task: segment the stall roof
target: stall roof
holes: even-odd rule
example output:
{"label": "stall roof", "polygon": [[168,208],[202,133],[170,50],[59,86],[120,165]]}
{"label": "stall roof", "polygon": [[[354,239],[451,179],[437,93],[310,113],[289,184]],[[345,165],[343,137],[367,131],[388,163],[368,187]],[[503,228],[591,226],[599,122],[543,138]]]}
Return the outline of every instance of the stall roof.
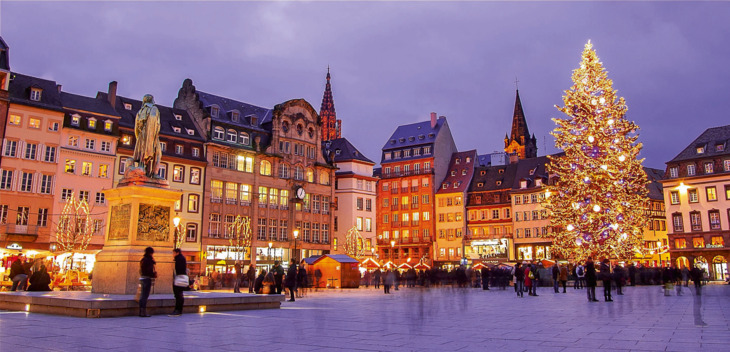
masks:
{"label": "stall roof", "polygon": [[311,256],[309,257],[303,259],[303,260],[307,265],[311,265],[318,260],[321,256]]}
{"label": "stall roof", "polygon": [[360,262],[356,259],[348,255],[342,254],[326,254],[316,259],[314,262],[318,262],[318,261],[323,259],[326,257],[332,258],[334,260],[340,263],[358,263]]}

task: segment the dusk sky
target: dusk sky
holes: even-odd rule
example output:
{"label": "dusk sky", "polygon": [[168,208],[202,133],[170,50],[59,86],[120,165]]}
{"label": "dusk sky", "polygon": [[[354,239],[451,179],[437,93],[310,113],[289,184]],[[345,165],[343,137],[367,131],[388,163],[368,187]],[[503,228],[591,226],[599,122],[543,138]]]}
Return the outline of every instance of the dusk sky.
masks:
{"label": "dusk sky", "polygon": [[56,80],[67,92],[93,96],[114,80],[119,82],[118,94],[139,99],[146,93],[154,94],[156,103],[171,106],[184,79],[191,78],[196,89],[269,108],[288,99],[305,98],[319,111],[328,64],[331,68],[333,91],[337,116],[343,120],[343,135],[371,159],[379,163],[381,148],[398,125],[427,120],[431,111],[446,116],[459,150],[477,149],[480,154],[504,150],[503,138],[510,131],[517,79],[529,129],[538,139],[538,155],[557,152],[549,132],[554,128],[552,117],[565,118],[553,105],[562,103],[563,91],[571,86],[571,71],[577,67],[584,44],[590,39],[620,96],[626,97],[629,119],[637,122],[646,166],[661,168],[705,129],[730,124],[730,2],[509,2],[214,2],[118,2],[4,2],[0,3],[0,34],[10,47],[10,66],[15,72]]}

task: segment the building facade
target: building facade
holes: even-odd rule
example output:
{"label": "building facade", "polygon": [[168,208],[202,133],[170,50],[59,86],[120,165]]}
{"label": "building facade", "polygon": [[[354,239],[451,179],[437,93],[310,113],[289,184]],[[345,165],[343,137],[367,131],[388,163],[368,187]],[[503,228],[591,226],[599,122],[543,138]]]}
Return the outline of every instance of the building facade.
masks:
{"label": "building facade", "polygon": [[514,246],[515,259],[519,261],[527,260],[552,259],[551,249],[552,241],[550,230],[548,212],[543,206],[545,199],[545,191],[544,187],[549,181],[549,176],[546,169],[546,165],[549,161],[547,156],[524,159],[517,162],[517,169],[511,193],[513,210]]}
{"label": "building facade", "polygon": [[633,261],[642,265],[652,267],[663,266],[670,262],[669,246],[667,234],[666,215],[663,191],[661,181],[664,177],[664,170],[650,168],[644,167],[649,182],[648,187],[648,203],[646,211],[646,215],[649,221],[643,232],[644,240],[644,244],[641,253],[636,256]]}
{"label": "building facade", "polygon": [[477,158],[476,150],[457,152],[452,155],[447,175],[439,184],[435,197],[435,218],[436,234],[434,244],[434,265],[450,268],[460,264],[465,252],[465,240],[467,232],[466,221],[466,205],[467,191],[472,179]]}
{"label": "building facade", "polygon": [[377,232],[376,223],[376,196],[377,178],[373,177],[373,170],[374,162],[366,157],[345,138],[338,138],[322,143],[326,157],[333,161],[337,170],[335,174],[334,223],[334,234],[332,240],[332,252],[336,254],[346,254],[346,237],[348,233],[356,230],[362,239],[358,245],[359,249],[363,256],[373,256],[375,252],[375,236]]}
{"label": "building facade", "polygon": [[392,261],[396,264],[419,262],[432,263],[435,253],[433,253],[433,235],[435,231],[434,212],[434,195],[439,185],[435,184],[436,180],[443,180],[446,176],[450,159],[456,148],[446,117],[437,117],[435,113],[431,113],[431,120],[412,124],[399,126],[382,148],[380,179],[377,194],[379,202],[377,219],[378,235],[378,253],[382,261]]}
{"label": "building facade", "polygon": [[730,255],[730,249],[727,244],[730,239],[730,153],[728,149],[730,138],[730,125],[720,127],[710,128],[705,131],[674,158],[668,162],[664,180],[661,181],[663,188],[668,228],[669,249],[672,262],[680,266],[697,266],[706,270],[712,280],[724,280],[727,276],[727,260]]}

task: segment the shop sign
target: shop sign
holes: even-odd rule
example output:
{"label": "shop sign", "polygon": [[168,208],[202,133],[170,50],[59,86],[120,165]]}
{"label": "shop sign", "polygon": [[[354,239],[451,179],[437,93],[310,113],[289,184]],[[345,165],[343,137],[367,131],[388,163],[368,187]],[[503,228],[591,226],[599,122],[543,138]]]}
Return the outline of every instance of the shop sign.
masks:
{"label": "shop sign", "polygon": [[723,248],[723,245],[715,244],[706,244],[706,248]]}
{"label": "shop sign", "polygon": [[17,250],[21,250],[24,248],[17,243],[12,243],[6,247],[8,249]]}

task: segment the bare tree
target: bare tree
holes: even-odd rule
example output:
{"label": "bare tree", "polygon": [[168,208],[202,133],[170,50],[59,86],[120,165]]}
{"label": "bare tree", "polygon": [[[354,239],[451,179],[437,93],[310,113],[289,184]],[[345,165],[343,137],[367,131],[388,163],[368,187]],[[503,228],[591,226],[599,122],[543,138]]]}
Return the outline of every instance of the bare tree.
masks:
{"label": "bare tree", "polygon": [[60,251],[66,253],[70,253],[71,262],[70,269],[73,269],[73,258],[74,254],[85,250],[89,244],[95,231],[94,222],[90,215],[90,209],[88,203],[85,198],[78,199],[73,192],[67,199],[59,218],[56,228],[56,242]]}

